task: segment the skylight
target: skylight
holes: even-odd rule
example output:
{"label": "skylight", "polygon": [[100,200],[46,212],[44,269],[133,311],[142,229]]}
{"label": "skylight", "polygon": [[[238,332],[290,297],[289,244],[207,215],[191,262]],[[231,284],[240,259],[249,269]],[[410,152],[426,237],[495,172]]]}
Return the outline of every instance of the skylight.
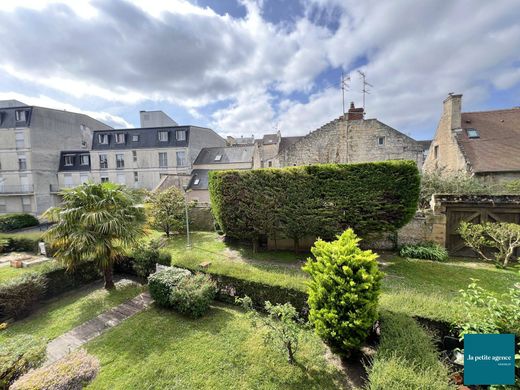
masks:
{"label": "skylight", "polygon": [[198,185],[200,182],[200,178],[199,180],[198,178],[194,180],[194,185]]}
{"label": "skylight", "polygon": [[213,160],[217,161],[221,161],[222,157],[222,155],[216,155],[215,159]]}
{"label": "skylight", "polygon": [[467,129],[466,130],[467,134],[470,139],[475,138],[479,138],[479,134],[477,130],[473,128],[469,128]]}

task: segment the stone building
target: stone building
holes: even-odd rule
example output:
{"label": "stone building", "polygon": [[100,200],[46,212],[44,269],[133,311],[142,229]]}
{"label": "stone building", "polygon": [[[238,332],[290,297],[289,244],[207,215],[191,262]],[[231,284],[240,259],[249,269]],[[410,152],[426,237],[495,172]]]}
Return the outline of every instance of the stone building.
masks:
{"label": "stone building", "polygon": [[29,106],[17,101],[0,101],[0,213],[25,212],[39,215],[59,201],[54,191],[58,186],[58,169],[61,150],[74,150],[88,153],[92,138],[92,129],[111,129],[111,127],[86,115],[82,114],[34,106]]}
{"label": "stone building", "polygon": [[328,123],[280,151],[278,155],[276,165],[281,166],[306,165],[320,163],[354,163],[391,160],[414,160],[420,169],[422,165],[425,151],[423,145],[417,141],[376,119],[364,119],[364,109],[356,108],[352,102],[350,108],[346,114]]}
{"label": "stone building", "polygon": [[489,181],[498,182],[514,179],[520,179],[520,108],[475,112],[461,112],[462,96],[451,94],[443,101],[443,111],[437,129],[424,165],[424,170],[430,172],[438,172],[447,175],[459,172],[465,172]]}

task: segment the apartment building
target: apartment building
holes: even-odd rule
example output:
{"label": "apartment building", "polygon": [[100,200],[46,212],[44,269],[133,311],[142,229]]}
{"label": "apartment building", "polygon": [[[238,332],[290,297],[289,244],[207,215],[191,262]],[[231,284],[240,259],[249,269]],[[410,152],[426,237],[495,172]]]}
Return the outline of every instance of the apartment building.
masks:
{"label": "apartment building", "polygon": [[56,192],[58,185],[58,169],[61,151],[68,150],[88,151],[91,147],[92,129],[109,130],[111,127],[86,115],[82,114],[34,106],[29,106],[14,100],[0,101],[0,213],[25,212],[39,215],[59,201]]}

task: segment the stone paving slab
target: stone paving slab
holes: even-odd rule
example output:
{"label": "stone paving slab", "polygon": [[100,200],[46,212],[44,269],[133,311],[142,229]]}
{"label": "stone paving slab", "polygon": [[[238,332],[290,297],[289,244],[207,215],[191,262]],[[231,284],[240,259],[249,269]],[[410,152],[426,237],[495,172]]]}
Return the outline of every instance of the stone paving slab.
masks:
{"label": "stone paving slab", "polygon": [[152,304],[152,299],[148,292],[145,292],[132,299],[117,306],[78,326],[66,333],[51,341],[47,346],[47,356],[45,366],[63,357],[87,342],[97,337],[109,329],[117,325],[126,319],[140,312]]}

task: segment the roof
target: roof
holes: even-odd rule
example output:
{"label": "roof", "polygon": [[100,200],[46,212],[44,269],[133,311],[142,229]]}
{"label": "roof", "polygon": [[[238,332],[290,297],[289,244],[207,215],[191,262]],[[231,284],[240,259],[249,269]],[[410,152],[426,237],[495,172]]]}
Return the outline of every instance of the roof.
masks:
{"label": "roof", "polygon": [[262,142],[264,145],[275,144],[278,142],[278,134],[265,134],[262,139]]}
{"label": "roof", "polygon": [[[90,154],[88,150],[76,150],[74,151],[64,151],[60,152],[59,168],[59,172],[76,171],[90,171]],[[88,160],[88,164],[82,166],[80,158],[81,155],[85,155],[89,156]],[[65,156],[71,157],[71,161],[72,165],[65,165]]]}
{"label": "roof", "polygon": [[288,148],[304,137],[305,136],[294,136],[290,137],[281,137],[279,152],[281,152],[284,150]]}
{"label": "roof", "polygon": [[[189,143],[190,133],[196,127],[192,126],[168,126],[166,127],[142,128],[128,129],[98,130],[94,131],[92,146],[92,150],[134,149],[145,148],[183,147],[187,147]],[[124,143],[116,143],[116,139],[115,134],[125,134]],[[177,131],[186,131],[185,140],[177,140]],[[168,132],[167,141],[159,141],[159,132]],[[100,135],[108,135],[108,144],[100,144]],[[137,136],[137,140],[134,142],[134,136]]]}
{"label": "roof", "polygon": [[[16,107],[6,107],[0,108],[0,128],[6,128],[29,127],[30,125],[33,107],[24,105]],[[16,120],[16,111],[25,111],[25,120],[21,121]]]}
{"label": "roof", "polygon": [[[520,109],[475,112],[461,113],[461,119],[462,131],[458,133],[456,137],[460,147],[471,167],[474,173],[494,172],[520,171]],[[480,138],[468,138],[467,129],[476,129]]]}
{"label": "roof", "polygon": [[[209,171],[211,170],[203,169],[194,169],[191,174],[191,178],[188,184],[188,189],[197,190],[204,190],[208,189],[209,175]],[[198,178],[198,183],[197,181]]]}
{"label": "roof", "polygon": [[251,145],[246,146],[239,146],[217,147],[203,148],[195,160],[194,165],[213,164],[245,163],[252,162],[255,147]]}
{"label": "roof", "polygon": [[432,142],[432,140],[418,140],[417,142],[422,146],[423,150],[424,151],[430,150],[429,149]]}
{"label": "roof", "polygon": [[245,137],[241,136],[240,138],[234,138],[234,142],[238,145],[250,145],[255,143],[255,141],[254,137]]}
{"label": "roof", "polygon": [[11,100],[0,100],[0,108],[21,107],[26,106],[28,106],[24,103],[14,99],[9,99]]}

